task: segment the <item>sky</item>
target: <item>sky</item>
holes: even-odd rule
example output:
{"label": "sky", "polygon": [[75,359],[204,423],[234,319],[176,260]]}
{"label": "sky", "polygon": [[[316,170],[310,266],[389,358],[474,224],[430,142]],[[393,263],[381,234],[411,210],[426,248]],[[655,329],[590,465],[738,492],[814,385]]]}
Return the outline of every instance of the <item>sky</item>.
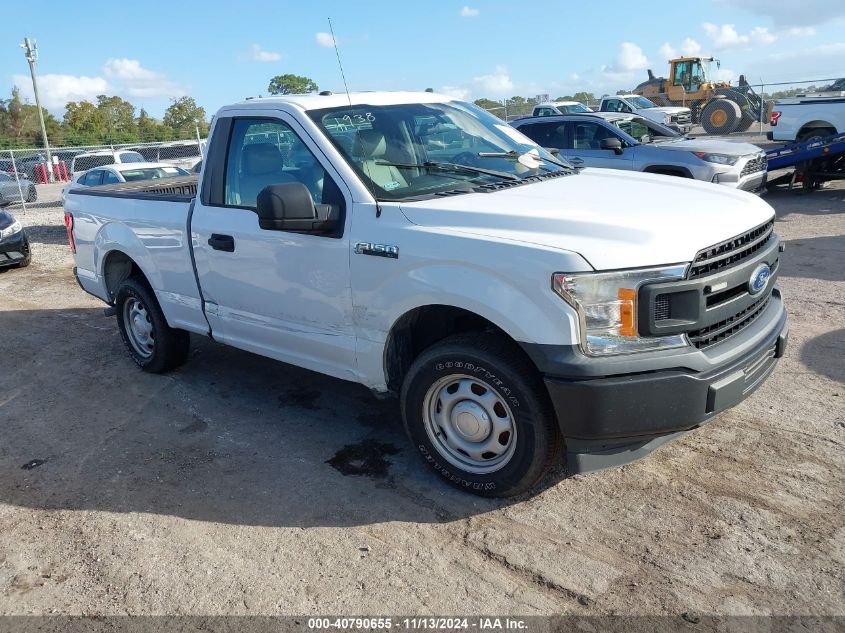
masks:
{"label": "sky", "polygon": [[39,4],[16,2],[4,6],[0,23],[0,99],[18,84],[24,97],[32,101],[31,83],[21,44],[25,35],[37,41],[40,59],[37,65],[42,104],[61,118],[66,101],[95,100],[97,94],[117,94],[159,118],[172,98],[189,94],[211,114],[227,103],[267,93],[267,84],[273,75],[291,73],[311,77],[321,88],[339,92],[344,89],[327,20],[330,16],[350,90],[433,90],[468,99],[548,94],[555,97],[586,90],[597,95],[629,89],[646,78],[646,68],[666,76],[669,57],[678,54],[714,55],[721,60],[721,77],[734,80],[743,72],[751,83],[822,79],[845,76],[845,0],[725,0],[629,1],[521,3],[489,0],[420,2],[372,0],[366,2],[207,0],[201,3],[146,0],[142,3],[88,1],[74,6],[46,1]]}

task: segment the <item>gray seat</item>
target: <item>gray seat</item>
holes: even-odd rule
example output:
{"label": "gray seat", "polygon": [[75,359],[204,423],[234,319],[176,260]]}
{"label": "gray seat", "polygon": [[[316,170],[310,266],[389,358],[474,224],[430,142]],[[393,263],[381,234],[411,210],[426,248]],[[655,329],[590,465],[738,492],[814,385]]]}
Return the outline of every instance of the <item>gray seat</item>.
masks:
{"label": "gray seat", "polygon": [[353,150],[353,154],[360,163],[363,173],[371,179],[375,185],[387,191],[407,187],[407,181],[398,168],[392,166],[379,164],[375,161],[388,160],[388,144],[384,133],[378,130],[373,129],[369,130],[359,130],[356,136]]}
{"label": "gray seat", "polygon": [[273,143],[257,143],[244,146],[241,163],[241,171],[239,181],[239,199],[236,203],[245,206],[256,206],[257,195],[267,186],[273,184],[296,182],[294,178],[283,171],[284,160],[278,148]]}

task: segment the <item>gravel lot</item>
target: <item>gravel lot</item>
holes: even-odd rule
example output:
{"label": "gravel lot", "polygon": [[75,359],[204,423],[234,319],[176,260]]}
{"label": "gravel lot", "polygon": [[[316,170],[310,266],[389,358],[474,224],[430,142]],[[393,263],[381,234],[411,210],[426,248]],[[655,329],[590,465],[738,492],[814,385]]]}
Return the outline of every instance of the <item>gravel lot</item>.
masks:
{"label": "gravel lot", "polygon": [[772,377],[752,398],[705,427],[636,464],[587,476],[549,476],[541,493],[505,501],[484,501],[446,487],[426,470],[405,442],[395,401],[376,401],[366,389],[193,337],[191,362],[168,376],[143,375],[125,354],[114,321],[102,316],[102,304],[77,288],[64,232],[57,186],[40,186],[39,203],[18,215],[32,236],[34,259],[30,268],[0,273],[0,421],[0,614],[553,614],[845,614],[845,184],[807,195],[782,191],[767,195],[778,214],[778,231],[787,243],[780,278],[791,319],[790,349]]}

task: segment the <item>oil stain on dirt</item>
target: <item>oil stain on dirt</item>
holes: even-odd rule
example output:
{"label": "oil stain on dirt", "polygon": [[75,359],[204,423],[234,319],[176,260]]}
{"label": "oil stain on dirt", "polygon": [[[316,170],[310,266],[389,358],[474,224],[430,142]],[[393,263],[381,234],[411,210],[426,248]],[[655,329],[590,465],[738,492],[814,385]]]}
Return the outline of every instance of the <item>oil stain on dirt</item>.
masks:
{"label": "oil stain on dirt", "polygon": [[344,475],[365,476],[376,478],[386,477],[388,469],[391,464],[385,457],[400,452],[394,445],[373,440],[364,440],[358,443],[345,446],[326,462]]}

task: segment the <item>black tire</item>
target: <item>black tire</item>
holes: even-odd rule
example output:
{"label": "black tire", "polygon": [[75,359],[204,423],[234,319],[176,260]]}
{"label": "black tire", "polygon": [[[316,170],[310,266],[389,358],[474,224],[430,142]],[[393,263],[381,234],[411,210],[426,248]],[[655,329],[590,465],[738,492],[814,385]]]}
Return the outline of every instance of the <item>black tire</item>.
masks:
{"label": "black tire", "polygon": [[[401,390],[401,405],[405,430],[426,464],[435,472],[455,487],[484,497],[504,497],[516,495],[534,486],[560,455],[561,438],[557,422],[546,391],[535,369],[515,346],[492,335],[462,334],[447,338],[423,352],[409,368]],[[448,433],[456,433],[454,425],[446,428],[425,421],[435,419],[424,412],[430,406],[443,411],[440,394],[450,390],[457,382],[470,385],[469,389],[477,395],[476,387],[490,389],[490,393],[481,390],[482,396],[496,402],[491,411],[507,413],[498,417],[512,426],[514,432],[491,431],[486,437],[508,446],[501,457],[509,457],[497,466],[492,461],[495,471],[478,472],[458,464],[463,458],[444,446]],[[455,408],[459,406],[477,406],[471,400],[456,398],[450,409],[450,419],[456,420]]]}
{"label": "black tire", "polygon": [[830,128],[813,128],[801,132],[796,140],[799,143],[803,143],[815,140],[820,140],[825,137],[834,135],[836,133],[834,129]]}
{"label": "black tire", "polygon": [[[182,365],[188,358],[190,338],[188,332],[169,327],[153,292],[144,280],[131,277],[122,282],[116,293],[115,305],[119,331],[130,356],[139,367],[150,373],[164,373]],[[137,321],[148,324],[150,344],[145,346],[140,343],[129,315],[130,308],[139,305],[143,308],[135,314],[144,316]]]}
{"label": "black tire", "polygon": [[701,115],[701,123],[707,134],[722,135],[726,135],[731,133],[735,130],[741,119],[741,110],[738,104],[728,99],[714,99],[707,104],[704,108]]}
{"label": "black tire", "polygon": [[35,202],[37,199],[37,191],[35,185],[30,185],[27,193],[26,202]]}

